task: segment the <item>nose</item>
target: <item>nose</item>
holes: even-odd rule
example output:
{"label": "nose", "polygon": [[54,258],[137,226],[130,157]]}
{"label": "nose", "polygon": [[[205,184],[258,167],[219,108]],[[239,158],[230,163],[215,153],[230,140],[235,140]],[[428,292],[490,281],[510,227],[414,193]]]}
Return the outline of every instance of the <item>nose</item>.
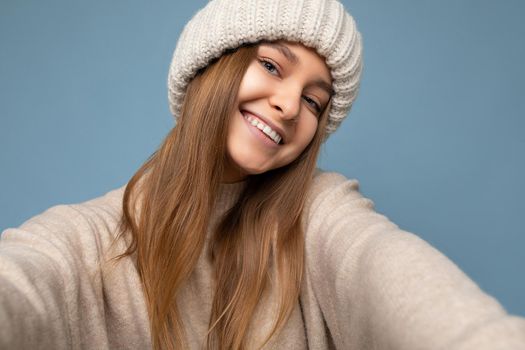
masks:
{"label": "nose", "polygon": [[299,114],[301,105],[301,94],[295,92],[290,89],[287,90],[283,89],[280,91],[275,93],[270,96],[269,101],[271,107],[277,110],[281,118],[287,120],[292,120],[296,118]]}

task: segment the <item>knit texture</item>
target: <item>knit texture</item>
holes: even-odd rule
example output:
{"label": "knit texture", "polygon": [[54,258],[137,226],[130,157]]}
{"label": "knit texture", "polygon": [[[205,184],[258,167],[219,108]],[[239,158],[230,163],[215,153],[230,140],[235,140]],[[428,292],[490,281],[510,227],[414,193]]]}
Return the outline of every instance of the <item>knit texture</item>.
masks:
{"label": "knit texture", "polygon": [[270,41],[281,40],[297,42],[314,49],[326,60],[326,64],[330,68],[333,81],[334,94],[326,130],[328,135],[335,131],[348,113],[357,95],[362,68],[362,53],[361,36],[352,17],[345,10],[342,4],[335,0],[212,0],[187,23],[178,41],[169,70],[168,81],[168,96],[171,113],[178,118],[188,84],[198,71],[220,56],[228,49],[234,49],[245,43],[254,43],[264,40]]}
{"label": "knit texture", "polygon": [[[402,350],[525,350],[525,319],[509,315],[495,299],[486,294],[453,263],[423,240],[403,230],[374,210],[372,201],[360,195],[358,182],[334,173],[318,173],[309,192],[303,219],[305,230],[305,272],[300,298],[282,332],[271,339],[265,349],[379,349]],[[123,188],[82,204],[56,206],[31,219],[18,228],[4,231],[0,243],[0,349],[151,349],[148,317],[139,277],[134,260],[128,256],[115,266],[100,265],[107,257],[126,249],[124,244],[116,245],[114,252],[108,248],[115,235],[121,213]],[[207,331],[214,291],[211,284],[213,267],[204,250],[195,269],[180,293],[179,305],[191,349],[201,349]],[[247,349],[256,349],[271,327],[278,300],[275,290],[269,289],[263,294],[249,329]],[[234,203],[242,188],[242,184],[222,185],[212,220],[212,224]]]}

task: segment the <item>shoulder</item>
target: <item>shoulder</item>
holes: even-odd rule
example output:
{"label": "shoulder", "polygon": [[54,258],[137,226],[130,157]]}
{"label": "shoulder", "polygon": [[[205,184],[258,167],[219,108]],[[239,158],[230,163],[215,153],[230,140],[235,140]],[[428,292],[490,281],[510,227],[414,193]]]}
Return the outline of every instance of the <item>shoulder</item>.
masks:
{"label": "shoulder", "polygon": [[354,178],[348,178],[342,174],[335,172],[327,172],[321,169],[317,168],[313,176],[313,180],[309,192],[308,196],[311,200],[316,198],[321,195],[333,194],[333,195],[353,193],[357,195],[359,191],[359,181]]}
{"label": "shoulder", "polygon": [[308,192],[305,207],[305,212],[306,216],[310,215],[322,209],[327,211],[331,207],[337,206],[343,203],[361,204],[370,209],[374,208],[374,203],[369,199],[364,197],[360,192],[360,185],[358,180],[353,178],[348,178],[342,174],[335,172],[327,172],[317,168],[313,176],[312,184]]}
{"label": "shoulder", "polygon": [[120,217],[124,187],[111,191],[102,196],[81,203],[73,204],[64,204],[53,206],[42,213],[28,220],[21,225],[19,229],[27,229],[39,231],[42,230],[49,230],[57,232],[64,228],[66,231],[77,230],[84,228],[96,229],[97,228],[108,228],[114,224]]}
{"label": "shoulder", "polygon": [[4,246],[33,248],[55,253],[65,257],[70,256],[79,257],[86,262],[93,262],[98,261],[100,255],[112,242],[116,235],[122,210],[122,199],[124,187],[109,192],[102,196],[82,203],[54,206],[24,222],[20,227],[7,229],[2,233],[1,241]]}

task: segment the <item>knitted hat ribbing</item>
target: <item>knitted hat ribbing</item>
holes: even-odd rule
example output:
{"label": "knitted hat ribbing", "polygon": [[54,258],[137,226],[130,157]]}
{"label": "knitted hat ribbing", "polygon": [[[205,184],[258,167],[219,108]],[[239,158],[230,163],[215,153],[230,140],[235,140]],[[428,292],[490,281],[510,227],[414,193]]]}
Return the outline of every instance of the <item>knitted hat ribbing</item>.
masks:
{"label": "knitted hat ribbing", "polygon": [[352,17],[345,11],[342,4],[335,0],[212,0],[199,11],[186,25],[180,37],[173,55],[168,77],[168,96],[171,113],[177,118],[188,84],[198,71],[208,65],[212,60],[221,56],[226,50],[236,48],[247,43],[255,43],[262,40],[272,41],[277,40],[284,40],[301,43],[314,49],[325,58],[332,75],[334,94],[326,130],[328,135],[336,130],[349,111],[357,95],[362,67],[362,55],[361,36]]}

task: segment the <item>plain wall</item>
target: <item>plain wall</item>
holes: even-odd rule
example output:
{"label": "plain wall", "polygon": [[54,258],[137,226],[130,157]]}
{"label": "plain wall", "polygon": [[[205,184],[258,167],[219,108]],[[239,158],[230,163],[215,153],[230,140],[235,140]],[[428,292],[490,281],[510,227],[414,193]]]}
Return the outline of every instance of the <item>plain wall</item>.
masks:
{"label": "plain wall", "polygon": [[[525,315],[525,281],[523,277],[525,234],[525,156],[524,86],[525,82],[525,23],[522,19],[525,8],[524,1],[402,1],[357,0],[343,2],[355,18],[364,38],[365,66],[360,94],[349,116],[340,129],[328,140],[321,155],[320,166],[359,180],[362,193],[374,201],[378,210],[404,229],[415,233],[432,244],[456,263],[487,292],[497,298],[510,313]],[[0,4],[0,229],[21,225],[23,221],[55,204],[80,202],[100,195],[124,184],[160,143],[173,124],[167,105],[166,78],[171,55],[184,24],[206,1],[181,2],[171,1],[69,1],[3,0]]]}

